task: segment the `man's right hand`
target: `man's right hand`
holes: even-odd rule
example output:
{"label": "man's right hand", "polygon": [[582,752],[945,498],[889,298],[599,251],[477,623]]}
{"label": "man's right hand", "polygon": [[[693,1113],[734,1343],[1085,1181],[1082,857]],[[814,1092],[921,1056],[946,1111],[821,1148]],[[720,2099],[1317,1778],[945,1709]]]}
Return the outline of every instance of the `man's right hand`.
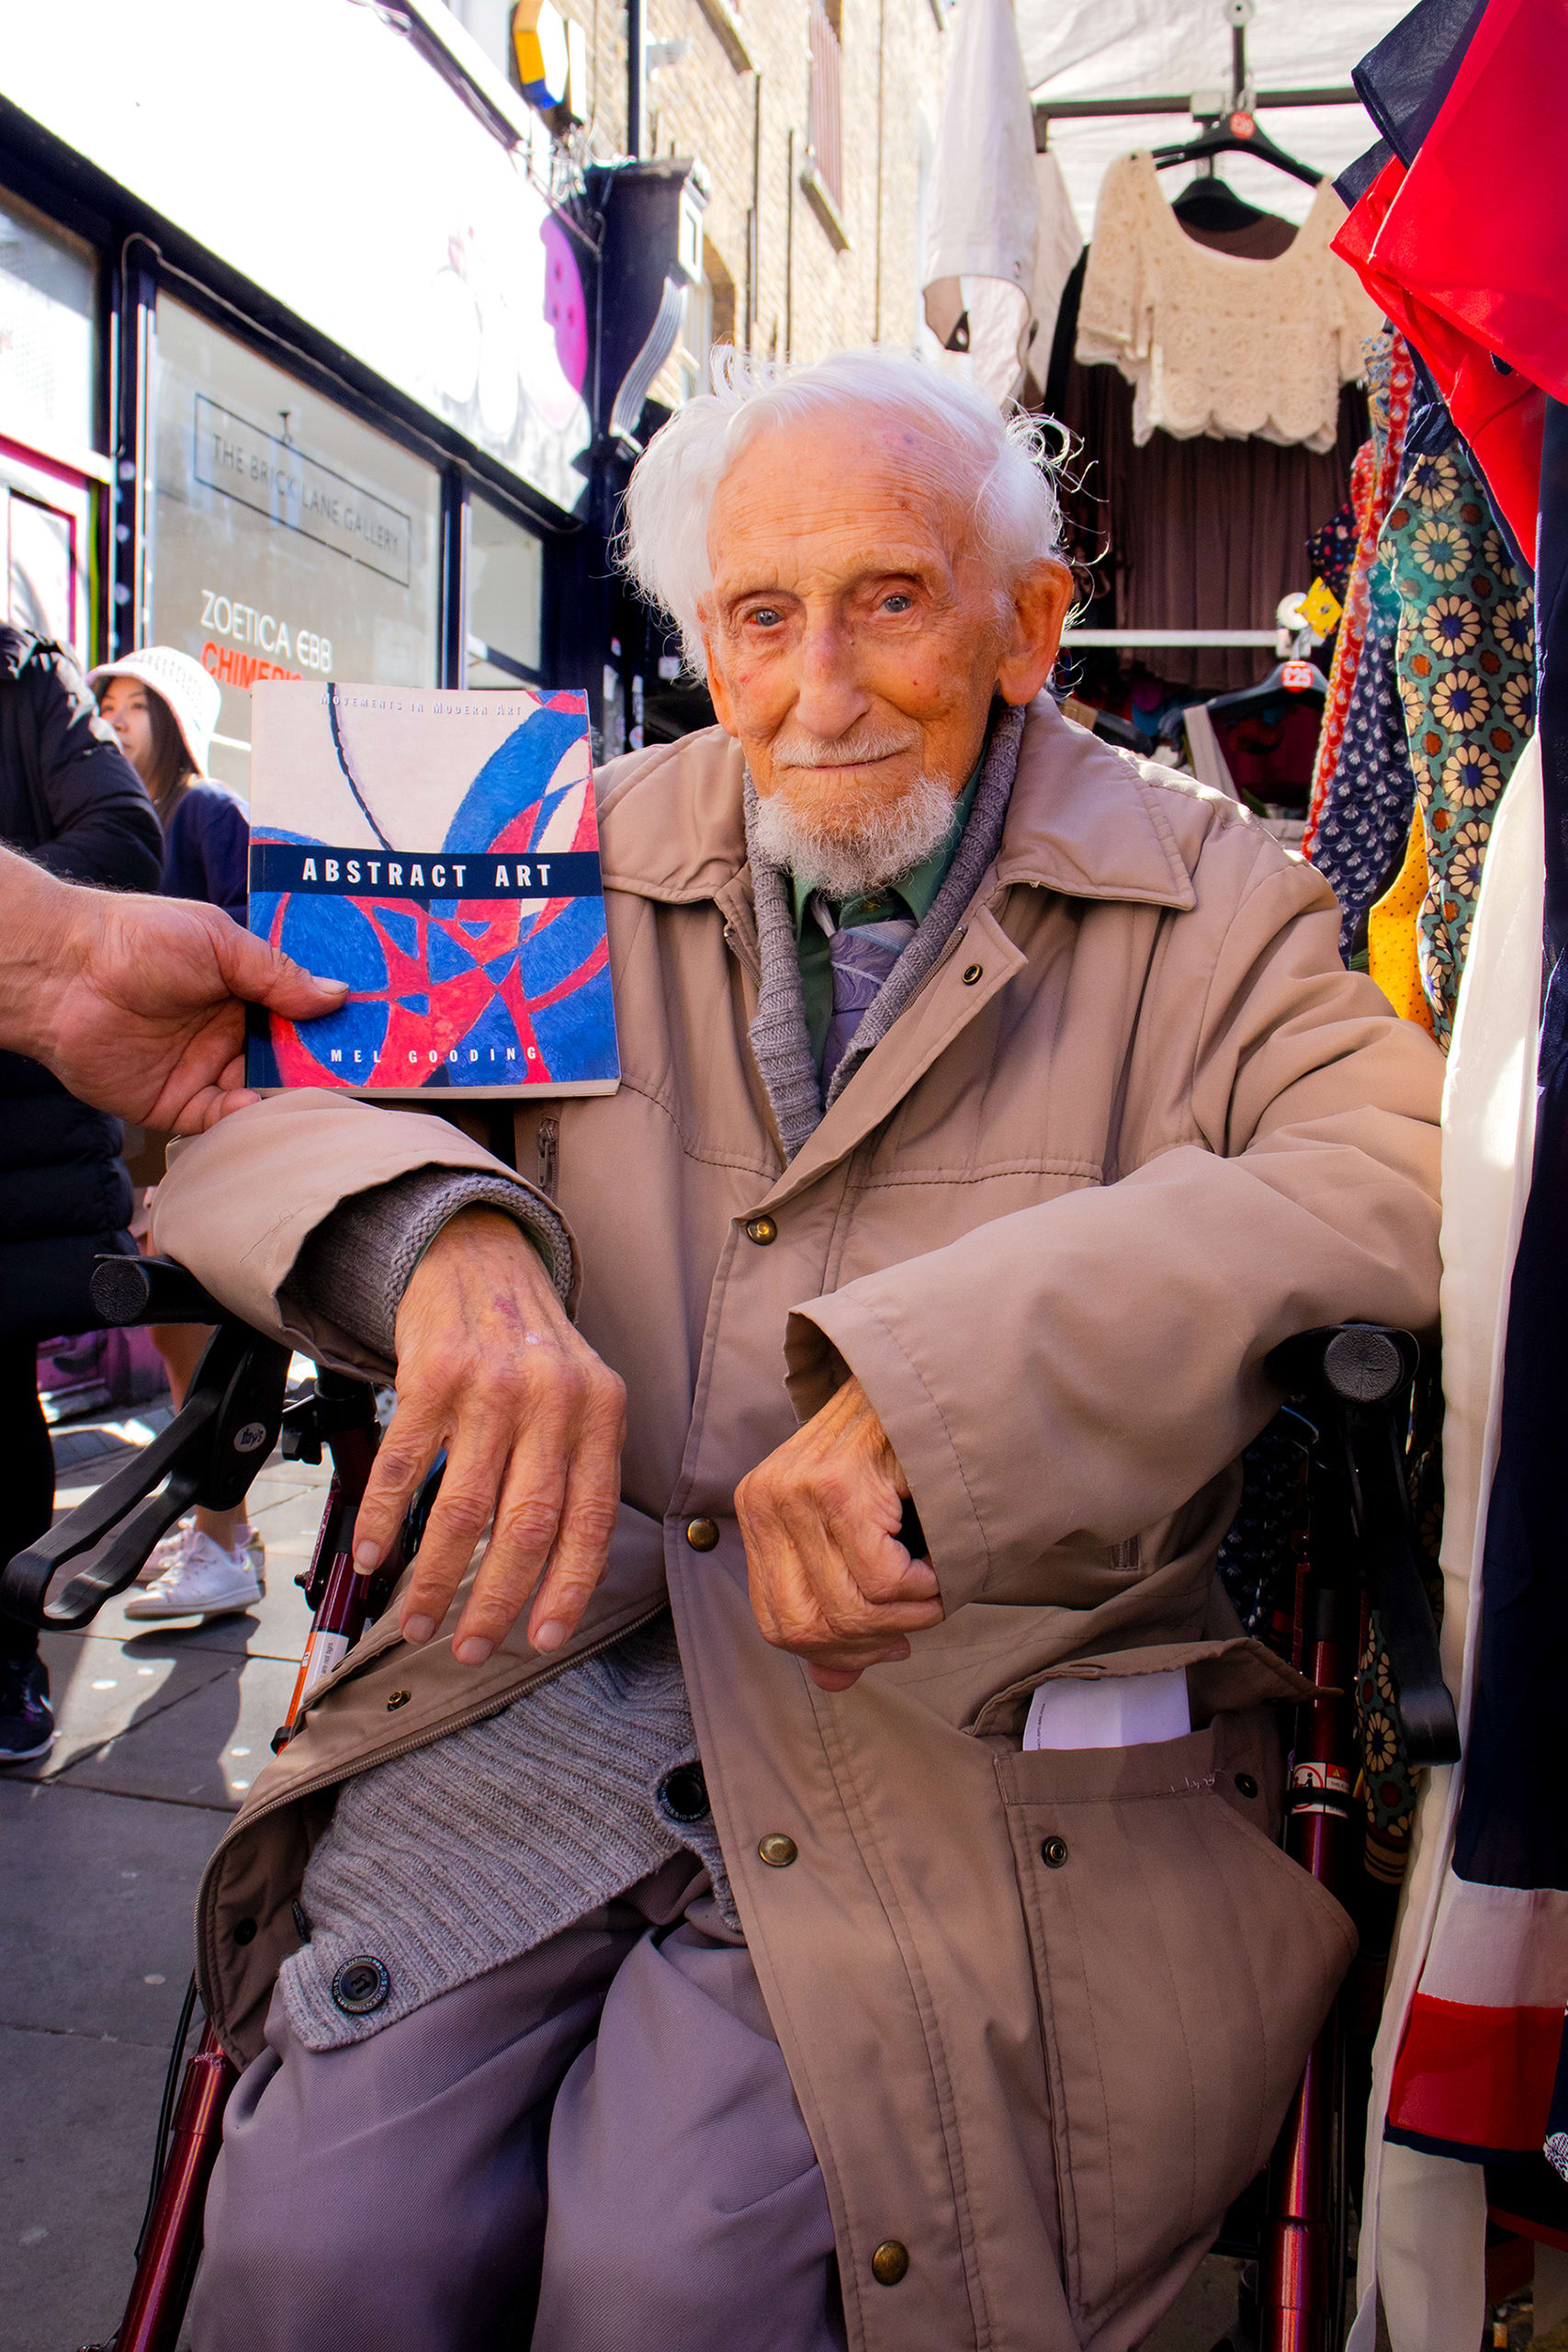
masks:
{"label": "man's right hand", "polygon": [[464,1666],[482,1665],[533,1597],[527,1636],[541,1653],[558,1650],[575,1629],[604,1571],[617,1513],[626,1419],[625,1385],[575,1332],[537,1250],[510,1217],[483,1207],[461,1211],[436,1235],[408,1283],[395,1322],[398,1405],[378,1452],[355,1530],[355,1565],[368,1573],[386,1557],[404,1512],[443,1445],[448,1453],[443,1481],[400,1605],[400,1629],[411,1643],[429,1641],[446,1615],[488,1522],[494,1520],[490,1543],[453,1636],[454,1654]]}
{"label": "man's right hand", "polygon": [[62,882],[26,861],[0,850],[0,907],[6,944],[0,957],[0,1045],[40,1059],[79,1100],[119,1116],[180,1134],[196,1134],[258,1098],[244,1084],[245,1001],[255,1001],[293,1021],[335,1012],[346,995],[346,984],[318,979],[210,906],[173,899],[102,891]]}

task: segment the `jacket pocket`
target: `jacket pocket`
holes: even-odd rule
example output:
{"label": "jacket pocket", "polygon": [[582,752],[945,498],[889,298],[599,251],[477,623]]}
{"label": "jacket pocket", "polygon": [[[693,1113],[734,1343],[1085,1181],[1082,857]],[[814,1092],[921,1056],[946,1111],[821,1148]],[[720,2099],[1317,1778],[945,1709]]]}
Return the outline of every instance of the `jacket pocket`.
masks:
{"label": "jacket pocket", "polygon": [[998,1752],[996,1760],[1032,1955],[1050,2092],[1066,2290],[1079,2332],[1088,2338],[1182,2252],[1213,2235],[1229,2204],[1264,2165],[1305,2060],[1355,1951],[1355,1930],[1339,1905],[1277,1847],[1263,1826],[1273,1758],[1271,1727],[1265,1711],[1251,1709],[1176,1740],[1111,1750]]}

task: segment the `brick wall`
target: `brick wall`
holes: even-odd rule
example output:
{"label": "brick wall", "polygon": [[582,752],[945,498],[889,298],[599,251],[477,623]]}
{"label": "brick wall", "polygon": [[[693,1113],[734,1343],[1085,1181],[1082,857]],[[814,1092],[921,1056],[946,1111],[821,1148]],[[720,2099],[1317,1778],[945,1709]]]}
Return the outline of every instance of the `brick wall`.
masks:
{"label": "brick wall", "polygon": [[[841,206],[836,214],[808,188],[811,0],[646,0],[646,42],[689,41],[685,56],[648,74],[643,151],[698,157],[713,191],[705,217],[705,266],[715,289],[715,334],[764,353],[805,358],[875,341],[912,349],[920,338],[918,278],[923,173],[934,139],[945,64],[947,0],[818,0],[840,36],[842,115]],[[587,35],[593,113],[590,144],[601,155],[626,152],[625,10],[613,0],[561,0]]]}

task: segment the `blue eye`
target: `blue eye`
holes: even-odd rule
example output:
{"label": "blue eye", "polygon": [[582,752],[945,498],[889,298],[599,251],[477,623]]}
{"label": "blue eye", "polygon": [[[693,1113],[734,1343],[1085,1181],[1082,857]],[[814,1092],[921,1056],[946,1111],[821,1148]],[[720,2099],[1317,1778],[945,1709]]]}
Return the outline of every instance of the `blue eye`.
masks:
{"label": "blue eye", "polygon": [[748,623],[766,628],[776,626],[781,617],[775,608],[763,607],[755,609],[747,616]]}
{"label": "blue eye", "polygon": [[913,599],[902,592],[895,592],[884,599],[884,609],[900,611],[905,611],[912,608]]}

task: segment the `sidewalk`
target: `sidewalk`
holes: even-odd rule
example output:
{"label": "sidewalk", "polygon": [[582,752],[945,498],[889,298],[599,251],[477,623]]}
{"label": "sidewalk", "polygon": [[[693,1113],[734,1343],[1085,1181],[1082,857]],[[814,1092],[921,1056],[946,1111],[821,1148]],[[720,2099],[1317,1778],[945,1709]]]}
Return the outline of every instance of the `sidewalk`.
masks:
{"label": "sidewalk", "polygon": [[[259,1770],[288,1702],[310,1616],[293,1577],[310,1564],[328,1472],[273,1456],[252,1488],[251,1515],[266,1545],[267,1594],[254,1611],[206,1623],[130,1624],[121,1600],[107,1604],[86,1634],[47,1634],[44,1643],[60,1735],[50,1757],[0,1772],[0,2110],[7,2119],[7,2160],[0,2210],[0,2352],[73,2352],[108,2335],[119,2315],[144,2200],[163,2077],[192,1963],[192,1905],[204,1862]],[[73,1508],[167,1419],[167,1406],[55,1433],[61,1511]]]}

